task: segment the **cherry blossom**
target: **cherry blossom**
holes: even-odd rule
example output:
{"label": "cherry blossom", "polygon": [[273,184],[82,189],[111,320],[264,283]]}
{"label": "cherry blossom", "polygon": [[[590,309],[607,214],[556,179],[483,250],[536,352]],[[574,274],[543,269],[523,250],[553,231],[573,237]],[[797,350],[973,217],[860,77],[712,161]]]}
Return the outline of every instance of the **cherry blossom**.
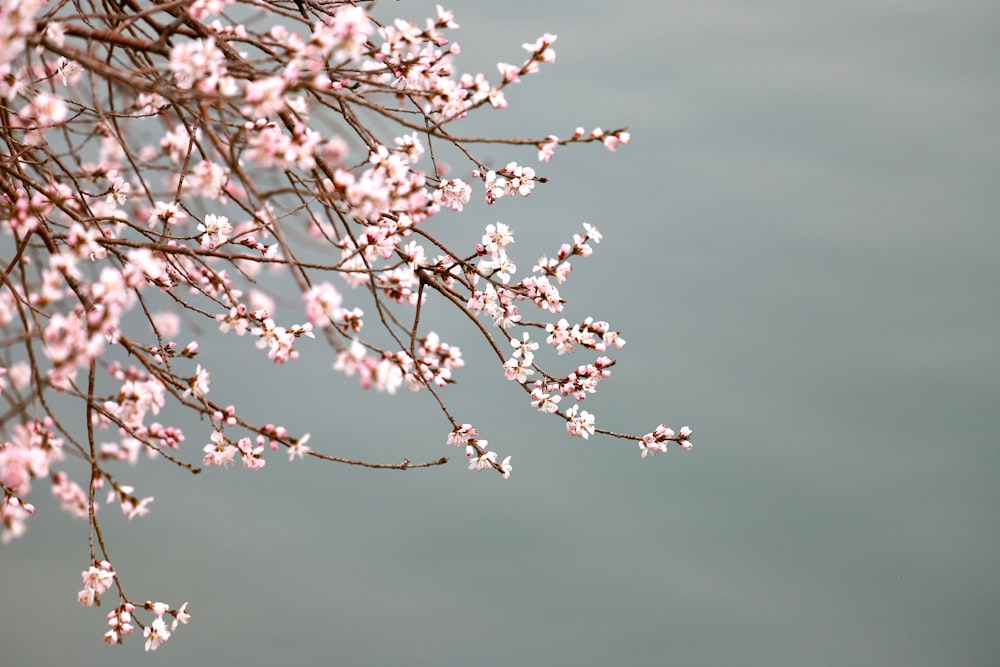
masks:
{"label": "cherry blossom", "polygon": [[522,45],[524,49],[534,54],[535,58],[542,61],[551,63],[555,61],[555,53],[550,47],[557,39],[556,35],[549,33],[545,33],[533,43],[526,43]]}
{"label": "cherry blossom", "polygon": [[199,223],[197,227],[199,231],[203,232],[200,242],[203,247],[210,249],[217,248],[228,241],[233,229],[227,217],[213,214],[205,215],[205,219],[203,223]]}
{"label": "cherry blossom", "polygon": [[464,447],[468,444],[470,440],[478,436],[478,431],[470,424],[463,424],[454,429],[449,435],[447,439],[447,444],[459,447]]}
{"label": "cherry blossom", "polygon": [[181,41],[170,50],[170,67],[177,85],[180,90],[195,88],[203,92],[210,93],[216,92],[225,95],[232,95],[236,93],[236,82],[228,75],[225,55],[212,38]]}
{"label": "cherry blossom", "polygon": [[157,616],[144,631],[144,637],[146,638],[145,647],[145,651],[154,651],[158,649],[160,645],[170,638],[171,632],[167,628],[162,616]]}
{"label": "cherry blossom", "polygon": [[82,572],[83,583],[84,587],[78,594],[78,599],[81,605],[90,606],[97,603],[100,595],[106,592],[114,582],[115,573],[109,561],[103,560],[95,563]]}
{"label": "cherry blossom", "polygon": [[589,436],[595,434],[595,416],[585,410],[579,410],[579,405],[575,405],[566,412],[568,420],[566,425],[567,431],[570,435],[584,439],[589,439]]}
{"label": "cherry blossom", "polygon": [[27,530],[26,520],[34,514],[34,506],[28,503],[24,503],[17,497],[5,494],[0,505],[0,522],[3,526],[3,531],[0,535],[0,542],[6,544],[16,539],[23,537]]}
{"label": "cherry blossom", "polygon": [[245,438],[240,439],[237,443],[237,449],[240,451],[244,466],[252,470],[258,470],[264,467],[266,461],[260,456],[264,449],[264,445],[259,445],[254,447],[250,438]]}
{"label": "cherry blossom", "polygon": [[214,430],[211,437],[212,443],[204,446],[205,455],[203,459],[203,463],[208,466],[219,466],[228,467],[233,462],[238,451],[237,447],[227,441],[223,432],[219,430]]}
{"label": "cherry blossom", "polygon": [[293,461],[297,457],[301,459],[312,450],[306,444],[309,440],[311,436],[307,433],[297,440],[293,444],[288,447],[289,461]]}
{"label": "cherry blossom", "polygon": [[191,380],[190,385],[185,391],[185,395],[193,394],[195,398],[202,399],[209,391],[209,387],[211,379],[211,374],[199,364],[196,368],[196,372],[194,376]]}
{"label": "cherry blossom", "polygon": [[683,449],[688,450],[693,448],[689,440],[692,434],[692,429],[687,426],[682,427],[677,435],[672,429],[661,424],[652,432],[641,437],[638,442],[642,458],[659,453],[667,451],[667,447],[670,442],[677,442]]}
{"label": "cherry blossom", "polygon": [[134,603],[124,602],[107,614],[108,624],[110,628],[104,636],[104,641],[110,645],[118,644],[122,642],[124,637],[130,634],[134,631],[134,627],[132,623],[132,614],[135,609]]}
{"label": "cherry blossom", "polygon": [[463,210],[464,204],[468,203],[471,197],[471,186],[460,179],[452,179],[441,184],[440,188],[436,191],[441,205],[458,212]]}
{"label": "cherry blossom", "polygon": [[[475,447],[469,446],[467,449],[467,456],[469,459],[468,469],[473,470],[485,470],[498,466],[496,453],[485,449],[477,451]],[[480,446],[485,447],[487,441],[480,441]]]}
{"label": "cherry blossom", "polygon": [[522,340],[511,339],[510,343],[515,349],[513,354],[513,358],[518,359],[523,359],[525,364],[530,364],[533,359],[535,351],[539,349],[539,344],[529,339],[530,333],[526,331],[522,333]]}
{"label": "cherry blossom", "polygon": [[512,230],[506,224],[498,222],[499,223],[487,225],[485,234],[482,239],[482,244],[486,252],[496,256],[502,250],[514,242]]}

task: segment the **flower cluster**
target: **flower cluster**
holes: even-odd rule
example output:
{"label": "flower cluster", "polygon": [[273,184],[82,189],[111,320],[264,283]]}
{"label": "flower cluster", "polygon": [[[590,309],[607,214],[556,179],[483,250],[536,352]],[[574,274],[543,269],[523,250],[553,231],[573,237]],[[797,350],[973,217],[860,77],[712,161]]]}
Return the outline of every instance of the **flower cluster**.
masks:
{"label": "flower cluster", "polygon": [[[156,650],[161,644],[168,640],[179,624],[186,624],[190,619],[190,615],[187,611],[187,601],[179,609],[173,610],[167,604],[159,602],[146,602],[144,608],[155,613],[155,619],[144,629],[145,645],[145,651]],[[169,629],[163,616],[168,614],[173,616]]]}
{"label": "flower cluster", "polygon": [[82,606],[92,606],[99,603],[99,596],[105,592],[113,584],[116,573],[112,569],[110,562],[103,560],[93,564],[86,570],[82,572],[83,588],[78,594],[78,600]]}
{"label": "flower cluster", "polygon": [[447,444],[459,447],[465,447],[469,470],[484,470],[493,469],[500,473],[504,479],[508,479],[513,469],[510,460],[510,456],[505,457],[502,461],[498,461],[498,456],[496,452],[489,449],[487,440],[478,437],[478,431],[470,424],[457,425],[447,438]]}
{"label": "flower cluster", "polygon": [[644,458],[650,454],[654,455],[658,453],[667,451],[667,447],[670,442],[675,442],[681,446],[684,450],[691,450],[693,447],[689,440],[692,434],[692,429],[687,426],[682,427],[679,432],[675,434],[673,430],[661,424],[654,431],[643,436],[638,443],[641,453],[641,457]]}
{"label": "flower cluster", "polygon": [[516,194],[526,198],[534,188],[536,181],[536,177],[534,168],[519,165],[515,162],[510,162],[500,171],[490,170],[483,172],[474,169],[471,177],[483,180],[485,188],[487,204],[492,204],[504,196],[512,196]]}
{"label": "flower cluster", "polygon": [[566,426],[567,432],[572,436],[587,439],[595,433],[595,416],[585,410],[580,410],[578,405],[575,405],[566,412],[568,419]]}

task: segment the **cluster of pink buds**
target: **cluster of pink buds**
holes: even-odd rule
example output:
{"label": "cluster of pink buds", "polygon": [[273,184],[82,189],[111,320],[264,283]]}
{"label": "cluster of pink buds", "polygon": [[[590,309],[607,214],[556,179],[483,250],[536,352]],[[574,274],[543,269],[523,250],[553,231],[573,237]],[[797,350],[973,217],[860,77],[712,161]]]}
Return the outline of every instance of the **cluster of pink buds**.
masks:
{"label": "cluster of pink buds", "polygon": [[690,451],[693,447],[689,440],[692,434],[692,430],[687,426],[682,427],[677,434],[671,429],[661,424],[654,431],[643,436],[639,441],[638,445],[641,451],[641,457],[644,458],[649,454],[654,455],[658,453],[667,451],[667,447],[670,442],[675,442],[680,445],[683,449]]}

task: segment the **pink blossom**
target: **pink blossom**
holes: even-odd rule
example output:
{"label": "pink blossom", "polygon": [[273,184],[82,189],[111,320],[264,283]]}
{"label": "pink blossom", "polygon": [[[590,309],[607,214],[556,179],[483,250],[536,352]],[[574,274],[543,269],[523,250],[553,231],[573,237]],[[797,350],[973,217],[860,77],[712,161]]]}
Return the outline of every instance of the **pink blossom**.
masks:
{"label": "pink blossom", "polygon": [[189,387],[185,390],[184,395],[192,395],[197,399],[203,399],[205,395],[209,392],[209,387],[211,380],[211,374],[200,365],[197,365],[195,376],[191,378]]}
{"label": "pink blossom", "polygon": [[504,82],[511,83],[516,83],[520,82],[519,73],[520,75],[520,67],[507,63],[498,63],[497,67]]}
{"label": "pink blossom", "polygon": [[[79,62],[68,60],[64,57],[60,57],[57,63],[56,74],[64,86],[71,85],[75,85],[79,80],[84,70],[83,66]],[[55,29],[60,32],[64,27],[57,22],[51,22],[46,28],[47,33],[51,27],[59,26]],[[64,37],[64,32],[60,37],[60,39]]]}
{"label": "pink blossom", "polygon": [[193,142],[202,139],[202,132],[200,128],[196,128],[193,138],[189,132],[188,127],[182,124],[178,124],[171,130],[166,133],[160,141],[160,146],[174,163],[178,163],[184,160],[190,151],[194,149]]}
{"label": "pink blossom", "polygon": [[555,149],[559,144],[559,139],[554,135],[549,135],[548,141],[538,146],[538,160],[541,162],[550,162],[554,155]]}
{"label": "pink blossom", "polygon": [[266,118],[284,109],[286,105],[283,95],[286,84],[285,78],[278,76],[273,76],[258,80],[246,82],[244,88],[244,99],[249,103],[241,110],[246,116],[256,118]]}
{"label": "pink blossom", "polygon": [[180,331],[180,319],[178,315],[169,311],[161,311],[152,314],[152,323],[161,336],[168,339],[177,336]]}
{"label": "pink blossom", "polygon": [[529,332],[523,332],[521,340],[511,339],[510,342],[511,346],[515,348],[513,355],[514,359],[522,358],[526,364],[531,364],[533,359],[534,353],[539,347],[539,343],[529,340]]}
{"label": "pink blossom", "polygon": [[198,224],[197,229],[203,233],[199,240],[200,244],[205,248],[214,249],[226,243],[232,233],[233,229],[227,217],[213,214],[205,215],[204,222]]}
{"label": "pink blossom", "polygon": [[607,134],[602,138],[602,142],[610,151],[615,151],[620,144],[628,144],[630,140],[630,134],[627,132],[617,132],[619,133]]}
{"label": "pink blossom", "polygon": [[342,307],[343,298],[333,285],[326,280],[313,286],[303,294],[306,314],[308,321],[320,327],[329,325],[342,318]]}
{"label": "pink blossom", "polygon": [[531,405],[543,413],[555,413],[558,409],[558,404],[561,400],[561,396],[547,393],[542,389],[543,385],[539,382],[536,382],[535,386],[531,393],[532,400]]}
{"label": "pink blossom", "polygon": [[52,486],[52,494],[60,503],[61,508],[68,513],[79,518],[85,519],[89,517],[90,504],[87,493],[80,485],[73,481],[63,472],[58,472],[53,475]]}
{"label": "pink blossom", "polygon": [[442,183],[437,192],[442,205],[454,211],[462,211],[465,204],[469,202],[471,195],[471,186],[460,179],[453,179]]}
{"label": "pink blossom", "polygon": [[237,447],[228,443],[222,431],[216,429],[211,436],[212,443],[205,445],[203,448],[205,455],[203,459],[203,464],[207,466],[218,466],[229,467],[233,462],[238,451]]}
{"label": "pink blossom", "polygon": [[677,442],[686,452],[694,448],[688,439],[692,434],[692,430],[687,426],[683,427],[678,434],[661,423],[654,431],[641,437],[638,442],[642,458],[662,452],[666,452],[670,442]]}
{"label": "pink blossom", "polygon": [[469,443],[470,439],[475,439],[478,435],[478,431],[470,424],[463,424],[450,433],[447,439],[447,444],[459,447],[464,447]]}
{"label": "pink blossom", "polygon": [[20,112],[19,116],[25,120],[33,120],[42,129],[63,123],[67,119],[68,111],[65,101],[61,98],[53,94],[43,92],[37,94],[29,105]]}
{"label": "pink blossom", "polygon": [[254,447],[250,439],[245,437],[240,439],[237,443],[237,447],[241,453],[241,455],[244,466],[252,470],[258,470],[264,467],[266,462],[261,456],[265,446],[261,445]]}
{"label": "pink blossom", "polygon": [[567,420],[566,428],[568,433],[572,436],[587,439],[595,433],[595,419],[593,415],[585,410],[580,411],[578,405],[575,405],[566,412]]}
{"label": "pink blossom", "polygon": [[395,138],[394,141],[397,147],[397,150],[405,154],[411,163],[415,163],[419,161],[425,151],[421,141],[417,133],[413,132],[411,134]]}
{"label": "pink blossom", "polygon": [[105,201],[109,205],[116,203],[120,205],[126,204],[131,187],[122,177],[116,177],[109,192]]}
{"label": "pink blossom", "polygon": [[358,58],[365,46],[368,37],[373,31],[373,26],[364,9],[357,6],[340,6],[331,19],[317,22],[314,26],[311,43],[318,46],[317,56],[324,58],[331,55],[337,60]]}
{"label": "pink blossom", "polygon": [[293,461],[297,457],[301,459],[312,450],[306,444],[309,440],[311,436],[307,433],[300,438],[293,444],[288,447],[289,457],[289,461]]}
{"label": "pink blossom", "polygon": [[174,74],[174,79],[179,90],[195,88],[206,93],[216,93],[230,97],[237,92],[235,81],[228,75],[225,54],[217,47],[214,38],[181,41],[172,48],[170,54],[170,68]]}
{"label": "pink blossom", "polygon": [[530,167],[526,167],[519,165],[515,162],[510,162],[504,168],[501,173],[506,177],[502,182],[505,195],[512,195],[516,193],[523,197],[527,197],[535,186],[535,170]]}
{"label": "pink blossom", "polygon": [[496,452],[490,451],[485,448],[488,443],[484,440],[480,440],[477,444],[481,449],[479,453],[471,446],[467,447],[469,459],[468,469],[482,471],[497,466],[497,456]]}
{"label": "pink blossom", "polygon": [[482,239],[482,243],[486,251],[495,256],[504,248],[513,243],[513,233],[509,226],[499,222],[498,223],[487,225],[485,234]]}
{"label": "pink blossom", "polygon": [[166,203],[168,202],[157,201],[148,219],[148,224],[150,228],[157,228],[162,225],[170,225],[183,223],[187,219],[188,215],[180,206],[178,202]]}
{"label": "pink blossom", "polygon": [[175,618],[171,625],[171,631],[175,631],[179,624],[187,624],[192,616],[187,611],[188,602],[184,602],[178,610],[171,612]]}
{"label": "pink blossom", "polygon": [[144,629],[144,637],[146,638],[145,647],[146,651],[156,650],[161,644],[169,639],[171,632],[167,628],[162,616],[158,616]]}
{"label": "pink blossom", "polygon": [[194,19],[202,20],[217,15],[223,12],[225,7],[234,3],[235,0],[195,0],[187,10]]}
{"label": "pink blossom", "polygon": [[184,178],[182,192],[187,196],[199,196],[214,200],[224,198],[224,192],[229,180],[229,171],[226,167],[208,160],[203,160],[195,165],[194,169]]}
{"label": "pink blossom", "polygon": [[550,47],[557,39],[556,35],[549,33],[545,33],[537,39],[535,43],[526,43],[522,45],[525,50],[533,54],[537,59],[547,63],[551,63],[555,61],[555,52]]}
{"label": "pink blossom", "polygon": [[111,569],[111,565],[106,559],[92,564],[88,569],[82,572],[83,588],[78,595],[78,601],[84,606],[90,606],[96,603],[97,599],[114,583],[115,572]]}
{"label": "pink blossom", "polygon": [[16,497],[4,494],[0,502],[0,524],[5,528],[0,536],[0,543],[7,544],[13,540],[22,537],[26,531],[26,521],[34,512],[34,507],[30,504],[24,503]]}

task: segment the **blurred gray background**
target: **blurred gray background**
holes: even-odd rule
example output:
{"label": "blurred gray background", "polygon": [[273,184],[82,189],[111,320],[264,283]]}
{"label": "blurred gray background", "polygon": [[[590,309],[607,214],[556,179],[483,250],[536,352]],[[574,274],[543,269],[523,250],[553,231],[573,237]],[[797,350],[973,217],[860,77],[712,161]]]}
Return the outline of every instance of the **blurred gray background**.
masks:
{"label": "blurred gray background", "polygon": [[[328,368],[333,354],[318,343],[276,374],[248,339],[227,338],[207,347],[201,360],[215,372],[211,398],[312,436],[311,445],[328,453],[388,461],[457,455],[448,466],[424,471],[375,472],[272,455],[263,472],[209,470],[197,478],[161,464],[120,473],[156,499],[150,517],[130,522],[105,512],[112,554],[131,596],[189,603],[194,619],[157,652],[143,655],[141,639],[119,649],[103,646],[104,612],[79,608],[74,597],[88,558],[85,524],[60,513],[41,484],[27,537],[0,550],[0,663],[6,667],[64,664],[459,666],[560,665],[923,666],[1000,664],[1000,457],[997,442],[1000,353],[1000,5],[986,1],[696,2],[646,1],[543,3],[515,0],[504,3],[453,2],[463,53],[457,69],[496,76],[496,60],[521,61],[521,46],[548,30],[559,35],[556,63],[509,92],[510,110],[476,116],[464,125],[468,134],[566,136],[577,126],[629,127],[634,141],[614,154],[596,146],[564,148],[539,172],[552,178],[526,201],[505,201],[436,223],[474,239],[488,222],[505,221],[519,233],[512,254],[524,270],[587,222],[600,225],[606,239],[563,288],[572,316],[606,318],[628,338],[613,377],[586,405],[606,428],[643,433],[661,422],[694,427],[696,449],[643,461],[629,442],[568,439],[559,423],[533,413],[464,326],[441,327],[445,338],[461,343],[470,363],[448,398],[459,420],[472,422],[515,467],[512,479],[464,470],[464,457],[444,445],[448,426],[426,395],[389,397],[364,392]],[[377,6],[379,16],[430,17],[434,2],[405,1]],[[494,163],[534,163],[534,150],[486,149]],[[191,455],[197,458],[210,426],[187,423]]]}

